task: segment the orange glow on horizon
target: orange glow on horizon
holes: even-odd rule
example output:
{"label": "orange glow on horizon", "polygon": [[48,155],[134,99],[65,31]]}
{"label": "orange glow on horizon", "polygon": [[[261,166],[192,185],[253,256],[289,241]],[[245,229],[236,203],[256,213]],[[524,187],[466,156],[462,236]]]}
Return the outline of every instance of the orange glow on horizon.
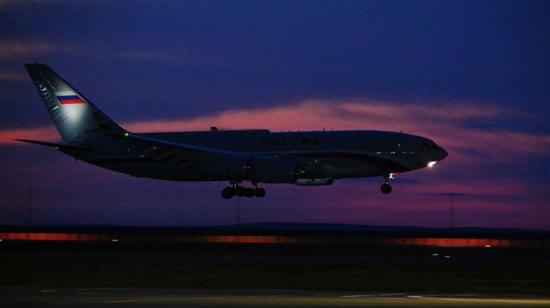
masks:
{"label": "orange glow on horizon", "polygon": [[269,235],[170,235],[166,236],[160,235],[141,235],[98,233],[32,232],[5,232],[0,234],[1,242],[14,241],[40,241],[105,242],[111,242],[115,239],[125,242],[155,242],[229,244],[297,244],[331,245],[384,246],[433,247],[477,248],[486,247],[538,247],[549,244],[541,240],[527,239],[490,238],[446,237],[362,237],[353,239],[336,237],[277,236]]}

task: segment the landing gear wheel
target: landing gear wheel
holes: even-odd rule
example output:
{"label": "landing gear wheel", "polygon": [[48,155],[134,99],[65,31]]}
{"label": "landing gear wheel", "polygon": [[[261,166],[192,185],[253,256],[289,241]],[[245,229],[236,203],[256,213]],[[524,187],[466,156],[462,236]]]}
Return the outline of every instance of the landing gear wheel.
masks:
{"label": "landing gear wheel", "polygon": [[254,189],[252,188],[244,188],[244,192],[243,195],[248,198],[254,197],[255,193],[254,194]]}
{"label": "landing gear wheel", "polygon": [[222,198],[225,199],[231,199],[235,194],[235,189],[233,187],[229,186],[229,187],[224,188],[221,193]]}
{"label": "landing gear wheel", "polygon": [[232,183],[221,191],[221,197],[224,199],[230,199],[235,196],[240,197],[244,197],[249,198],[256,197],[260,198],[265,197],[266,193],[265,189],[256,186],[256,183],[253,182],[254,186],[250,188],[246,188],[241,186],[236,183]]}
{"label": "landing gear wheel", "polygon": [[391,184],[387,183],[385,183],[381,185],[380,189],[382,193],[387,194],[391,193],[392,189],[392,188]]}
{"label": "landing gear wheel", "polygon": [[246,189],[244,187],[238,186],[235,189],[235,195],[239,197],[245,196],[245,191]]}
{"label": "landing gear wheel", "polygon": [[254,191],[254,195],[259,198],[263,198],[266,194],[266,190],[262,188],[255,188]]}

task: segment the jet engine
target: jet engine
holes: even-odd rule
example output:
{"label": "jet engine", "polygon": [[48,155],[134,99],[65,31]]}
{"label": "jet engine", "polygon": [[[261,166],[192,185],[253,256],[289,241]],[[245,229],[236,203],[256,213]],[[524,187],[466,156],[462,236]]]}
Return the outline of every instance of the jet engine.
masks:
{"label": "jet engine", "polygon": [[333,178],[299,178],[301,179],[296,179],[296,181],[292,184],[303,186],[320,186],[329,185],[333,184],[334,180]]}

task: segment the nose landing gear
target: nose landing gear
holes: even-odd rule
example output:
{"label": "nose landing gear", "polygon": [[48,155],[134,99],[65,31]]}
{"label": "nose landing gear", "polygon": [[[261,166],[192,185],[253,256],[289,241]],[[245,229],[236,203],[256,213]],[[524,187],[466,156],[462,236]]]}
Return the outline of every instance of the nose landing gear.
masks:
{"label": "nose landing gear", "polygon": [[382,193],[387,194],[391,193],[392,189],[392,187],[390,183],[385,183],[381,185],[380,189]]}
{"label": "nose landing gear", "polygon": [[390,180],[394,179],[394,177],[392,173],[390,173],[385,176],[384,177],[384,182],[381,186],[380,189],[383,194],[387,194],[391,193],[392,189],[392,185],[390,184]]}

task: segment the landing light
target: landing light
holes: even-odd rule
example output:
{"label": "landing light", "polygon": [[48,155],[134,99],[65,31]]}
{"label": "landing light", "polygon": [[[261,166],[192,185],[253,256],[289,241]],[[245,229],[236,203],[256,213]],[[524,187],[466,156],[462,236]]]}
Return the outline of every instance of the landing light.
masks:
{"label": "landing light", "polygon": [[431,161],[427,163],[427,167],[431,167],[430,168],[434,166],[437,162],[438,161]]}

